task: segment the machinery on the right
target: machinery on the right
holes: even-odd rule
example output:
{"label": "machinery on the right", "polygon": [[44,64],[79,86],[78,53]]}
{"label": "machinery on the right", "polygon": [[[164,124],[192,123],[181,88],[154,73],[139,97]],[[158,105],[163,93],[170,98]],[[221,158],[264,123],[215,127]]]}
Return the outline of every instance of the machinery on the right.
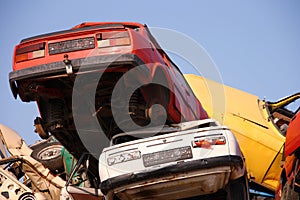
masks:
{"label": "machinery on the right", "polygon": [[285,148],[284,150],[285,160],[282,171],[280,184],[276,193],[276,200],[299,200],[300,186],[300,164],[299,166],[300,158],[300,112],[298,112],[291,121],[287,130]]}

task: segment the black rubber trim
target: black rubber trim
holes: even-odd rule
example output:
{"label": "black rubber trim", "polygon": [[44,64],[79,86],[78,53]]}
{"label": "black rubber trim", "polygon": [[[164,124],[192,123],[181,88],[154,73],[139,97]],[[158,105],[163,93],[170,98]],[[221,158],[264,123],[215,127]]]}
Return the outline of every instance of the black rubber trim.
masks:
{"label": "black rubber trim", "polygon": [[135,173],[130,173],[122,175],[112,178],[106,180],[102,182],[100,187],[103,194],[105,195],[111,190],[130,184],[137,183],[141,181],[156,178],[161,178],[167,176],[171,176],[180,173],[184,173],[194,171],[201,169],[205,169],[217,167],[228,166],[233,166],[237,168],[243,168],[244,163],[242,157],[238,156],[234,156],[230,155],[231,156],[224,156],[204,159],[192,161],[180,162],[174,165],[161,168],[156,170],[138,173],[134,174]]}
{"label": "black rubber trim", "polygon": [[[137,56],[133,54],[122,54],[120,55],[113,55],[97,56],[85,58],[83,58],[71,60],[73,67],[74,70],[78,70],[80,66],[91,66],[91,68],[95,67],[99,67],[100,65],[104,66],[107,64],[131,64],[140,65],[144,64],[142,60]],[[65,63],[64,65],[63,59],[63,57],[61,62],[55,62],[47,64],[35,66],[28,68],[23,69],[14,71],[9,73],[9,78],[10,82],[18,80],[27,79],[27,78],[45,76],[45,75],[54,74],[60,72],[66,72]]]}
{"label": "black rubber trim", "polygon": [[[133,54],[120,54],[116,55],[97,56],[77,59],[71,60],[74,71],[79,70],[80,67],[84,67],[84,71],[87,71],[95,69],[99,69],[99,67],[104,67],[108,65],[112,65],[131,64],[135,66],[144,65],[144,63],[137,55]],[[52,74],[66,73],[66,68],[62,58],[62,62],[55,62],[47,64],[35,66],[28,68],[23,69],[10,72],[9,75],[10,86],[15,98],[16,98],[18,93],[17,84],[14,82],[17,81],[31,78],[44,77],[48,76]]]}
{"label": "black rubber trim", "polygon": [[249,183],[249,187],[250,189],[264,193],[271,194],[271,195],[275,195],[275,193],[276,191],[272,189],[268,188],[265,186],[263,186],[263,185],[252,180],[250,180]]}

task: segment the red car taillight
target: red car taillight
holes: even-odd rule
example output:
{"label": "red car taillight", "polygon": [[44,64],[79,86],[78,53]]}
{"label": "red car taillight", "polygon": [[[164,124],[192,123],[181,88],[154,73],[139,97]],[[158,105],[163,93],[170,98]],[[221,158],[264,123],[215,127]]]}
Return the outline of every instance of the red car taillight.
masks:
{"label": "red car taillight", "polygon": [[44,57],[45,55],[45,42],[41,43],[40,43],[27,46],[18,48],[16,49],[15,62],[20,62],[37,58]]}
{"label": "red car taillight", "polygon": [[203,138],[199,139],[194,139],[196,140],[192,141],[192,145],[195,149],[197,147],[204,148],[210,148],[214,145],[224,145],[226,144],[226,140],[224,136],[220,136],[218,137],[212,136],[214,137],[208,137],[201,139]]}
{"label": "red car taillight", "polygon": [[119,46],[130,45],[130,37],[128,32],[122,31],[123,32],[118,31],[115,31],[111,32],[106,32],[100,33],[96,35],[98,48],[110,47],[115,46]]}

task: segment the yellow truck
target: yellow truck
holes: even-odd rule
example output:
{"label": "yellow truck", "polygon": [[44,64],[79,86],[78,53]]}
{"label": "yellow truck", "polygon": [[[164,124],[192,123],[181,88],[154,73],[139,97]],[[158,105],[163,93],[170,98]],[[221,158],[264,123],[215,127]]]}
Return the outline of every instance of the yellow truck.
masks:
{"label": "yellow truck", "polygon": [[281,168],[283,149],[285,138],[285,133],[291,119],[297,111],[294,112],[289,109],[289,105],[300,98],[300,93],[285,98],[276,102],[270,102],[258,99],[258,97],[240,90],[233,88],[199,76],[189,74],[184,76],[197,96],[210,117],[218,119],[219,122],[230,128],[237,138],[246,161],[246,166],[251,182],[259,186],[263,186],[273,191],[275,191],[279,183]]}

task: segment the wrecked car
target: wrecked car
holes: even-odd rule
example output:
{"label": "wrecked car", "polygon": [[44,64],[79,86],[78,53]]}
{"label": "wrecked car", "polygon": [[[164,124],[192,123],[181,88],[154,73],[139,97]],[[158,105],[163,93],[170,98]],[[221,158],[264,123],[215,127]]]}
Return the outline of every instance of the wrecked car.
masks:
{"label": "wrecked car", "polygon": [[192,121],[156,128],[155,127],[131,132],[116,134],[111,141],[111,146],[104,149],[99,160],[99,172],[101,180],[101,190],[107,200],[118,199],[168,199],[203,198],[215,199],[244,200],[249,199],[248,180],[244,160],[238,144],[234,136],[228,128],[220,125],[215,120],[207,119],[206,120]]}
{"label": "wrecked car", "polygon": [[[62,170],[62,162],[65,162],[69,159],[63,159],[62,155],[67,156],[69,154],[62,154],[63,148],[55,139],[46,140],[35,143],[29,147],[21,137],[13,130],[1,124],[0,125],[0,135],[1,139],[0,146],[2,156],[0,162],[0,179],[1,183],[0,190],[0,199],[23,200],[55,200],[59,199],[64,200],[77,200],[89,198],[90,199],[102,198],[103,196],[100,190],[91,184],[86,184],[90,180],[85,179],[79,169],[85,169],[85,175],[87,172],[84,162],[88,159],[81,159],[78,162],[71,157],[73,164],[67,167],[71,167],[71,171],[66,170],[65,163]],[[9,157],[6,152],[10,153]],[[54,164],[55,161],[59,164]]]}
{"label": "wrecked car", "polygon": [[300,192],[300,149],[300,111],[292,119],[287,130],[286,137],[286,141],[284,151],[285,160],[281,174],[279,187],[278,187],[276,199],[279,200],[299,200]]}
{"label": "wrecked car", "polygon": [[[186,74],[185,77],[195,94],[199,99],[210,116],[215,116],[223,124],[229,127],[235,135],[238,141],[246,161],[246,165],[250,180],[250,186],[256,190],[274,194],[278,186],[281,172],[281,167],[286,130],[293,117],[297,112],[299,106],[300,94],[298,93],[281,99],[281,100],[274,102],[264,100],[260,100],[257,96],[222,84],[203,77],[190,74]],[[214,88],[221,88],[220,90],[224,92],[224,98],[219,105],[213,105]],[[220,110],[222,102],[224,110]]]}
{"label": "wrecked car", "polygon": [[[92,146],[95,151],[91,153],[96,157],[90,161],[94,172],[98,172],[98,158],[101,152],[100,144],[104,140],[96,136],[104,133],[109,139],[126,129],[130,131],[150,125],[177,123],[208,118],[207,114],[185,80],[178,68],[161,48],[152,35],[146,25],[128,22],[96,22],[94,23],[83,23],[67,30],[30,37],[22,40],[15,48],[13,59],[13,71],[9,74],[10,86],[15,97],[19,96],[21,100],[25,102],[36,101],[41,115],[35,121],[39,135],[43,138],[47,138],[49,134],[54,135],[78,160],[83,152],[91,152],[83,141],[83,140],[90,137],[91,142],[88,146]],[[113,93],[118,85],[119,90]],[[95,118],[98,124],[94,125]],[[84,137],[79,134],[80,130]]]}
{"label": "wrecked car", "polygon": [[[64,181],[60,177],[55,175],[47,168],[41,163],[35,160],[31,155],[33,151],[17,133],[11,129],[3,125],[0,125],[0,133],[1,139],[4,145],[11,156],[7,156],[7,157],[0,160],[1,166],[5,165],[6,172],[10,171],[10,175],[13,176],[5,179],[17,183],[12,187],[8,187],[6,192],[0,194],[8,199],[14,199],[23,198],[22,195],[26,194],[26,197],[23,199],[59,199],[60,191],[64,186]],[[24,183],[22,183],[18,180],[24,176]],[[19,191],[23,194],[18,197],[18,193],[13,191]],[[22,188],[26,188],[26,192],[23,192]],[[2,195],[6,193],[8,195]],[[15,187],[18,186],[19,188]]]}

